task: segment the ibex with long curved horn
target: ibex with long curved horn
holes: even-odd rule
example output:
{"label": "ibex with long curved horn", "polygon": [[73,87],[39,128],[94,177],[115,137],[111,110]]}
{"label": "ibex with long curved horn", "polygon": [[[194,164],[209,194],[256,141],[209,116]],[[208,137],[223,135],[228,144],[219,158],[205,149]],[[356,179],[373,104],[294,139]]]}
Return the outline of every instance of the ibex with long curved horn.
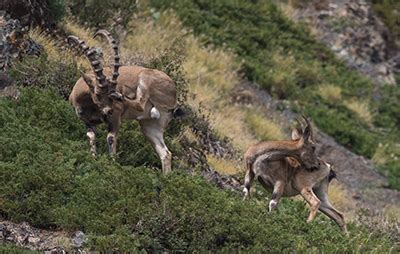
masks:
{"label": "ibex with long curved horn", "polygon": [[264,154],[268,154],[268,160],[270,161],[279,160],[289,156],[293,157],[302,163],[305,168],[309,170],[313,170],[318,168],[320,163],[315,154],[315,150],[316,148],[314,140],[312,128],[310,123],[307,118],[302,116],[306,123],[306,128],[305,126],[304,132],[299,129],[295,130],[301,134],[297,140],[281,141],[264,141],[254,145],[250,146],[247,150],[244,156],[246,167],[250,169],[258,156]]}
{"label": "ibex with long curved horn", "polygon": [[[336,175],[331,166],[326,162],[319,160],[319,165],[318,169],[312,171],[308,170],[297,160],[290,157],[286,157],[275,161],[271,161],[271,157],[268,152],[258,155],[250,167],[248,167],[245,178],[244,199],[250,198],[250,189],[253,182],[254,178],[258,179],[262,186],[273,193],[269,206],[269,212],[277,207],[279,200],[282,196],[294,196],[299,194],[309,203],[311,210],[307,222],[311,222],[315,217],[318,209],[338,224],[342,231],[347,232],[346,225],[343,214],[336,210],[329,202],[327,193],[330,182]],[[303,134],[299,129],[292,130],[292,140],[297,141],[301,139]]]}
{"label": "ibex with long curved horn", "polygon": [[[97,125],[105,121],[108,126],[107,141],[110,155],[115,155],[117,135],[122,119],[129,119],[138,120],[143,133],[153,146],[161,160],[163,173],[171,172],[171,162],[172,156],[164,141],[163,134],[172,117],[177,104],[176,97],[176,88],[172,79],[162,71],[136,66],[119,66],[118,45],[109,32],[100,29],[94,36],[104,36],[108,41],[112,49],[113,62],[111,68],[103,68],[102,64],[103,60],[95,48],[89,48],[85,42],[74,36],[69,36],[68,41],[74,43],[90,62],[93,71],[89,73],[81,73],[82,77],[76,82],[70,95],[69,100],[74,107],[79,118],[84,121],[88,129],[87,135],[89,139],[92,153],[96,154],[95,138]],[[107,78],[104,73],[109,74]]]}

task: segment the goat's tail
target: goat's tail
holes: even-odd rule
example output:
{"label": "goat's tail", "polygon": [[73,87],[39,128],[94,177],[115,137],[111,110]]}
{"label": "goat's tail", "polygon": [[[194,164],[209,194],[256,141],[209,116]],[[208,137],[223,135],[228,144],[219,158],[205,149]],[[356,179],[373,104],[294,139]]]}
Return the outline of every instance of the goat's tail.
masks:
{"label": "goat's tail", "polygon": [[332,179],[336,178],[337,180],[337,175],[335,171],[332,169],[331,169],[328,176],[328,180],[330,183]]}
{"label": "goat's tail", "polygon": [[183,117],[187,115],[187,113],[183,108],[178,106],[178,108],[177,106],[174,110],[173,108],[172,114],[174,118],[179,118]]}

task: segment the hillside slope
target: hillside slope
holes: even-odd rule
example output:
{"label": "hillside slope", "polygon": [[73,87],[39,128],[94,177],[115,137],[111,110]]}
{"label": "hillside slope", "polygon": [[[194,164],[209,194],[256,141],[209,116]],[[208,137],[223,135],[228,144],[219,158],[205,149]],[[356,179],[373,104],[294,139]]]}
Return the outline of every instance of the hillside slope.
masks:
{"label": "hillside slope", "polygon": [[[99,136],[100,156],[93,158],[89,153],[84,127],[64,98],[79,75],[78,68],[88,68],[86,59],[77,59],[51,39],[35,33],[30,34],[45,46],[45,53],[39,58],[26,58],[14,65],[12,74],[21,91],[20,100],[0,98],[0,142],[4,148],[0,154],[0,217],[17,222],[26,221],[42,229],[63,229],[68,236],[79,229],[89,236],[84,248],[95,250],[138,251],[158,252],[229,251],[262,252],[326,252],[367,251],[379,253],[397,249],[395,234],[355,220],[349,224],[350,237],[343,236],[332,222],[320,214],[312,224],[304,223],[309,209],[302,201],[282,200],[279,213],[266,213],[267,192],[257,186],[254,200],[242,203],[240,194],[218,188],[203,179],[203,167],[211,167],[226,173],[236,173],[242,170],[241,153],[246,146],[260,139],[284,139],[289,131],[288,119],[281,118],[279,109],[285,108],[285,103],[278,103],[278,110],[265,111],[264,103],[249,103],[252,97],[239,72],[240,65],[234,52],[202,46],[202,39],[188,32],[171,12],[160,13],[147,9],[129,22],[121,40],[124,64],[136,63],[161,69],[171,75],[181,88],[189,90],[186,102],[195,113],[186,121],[174,121],[168,132],[167,142],[174,154],[174,173],[163,177],[159,172],[159,162],[148,143],[139,132],[135,123],[125,123],[121,131],[118,157],[115,162],[106,157],[105,131],[101,130]],[[64,29],[86,40],[92,45],[103,45],[90,37],[93,31],[71,22],[65,22]],[[205,122],[202,113],[208,116]]]}
{"label": "hillside slope", "polygon": [[292,109],[306,114],[311,117],[320,129],[333,137],[336,141],[352,151],[369,159],[374,158],[377,166],[389,179],[389,183],[392,188],[400,188],[399,165],[399,121],[398,106],[400,91],[397,86],[385,86],[380,90],[378,99],[376,99],[374,85],[371,80],[348,68],[346,64],[337,59],[329,49],[315,40],[305,26],[295,24],[283,15],[273,1],[236,2],[228,1],[174,1],[152,0],[152,5],[160,9],[173,8],[185,25],[193,30],[195,34],[201,35],[204,43],[230,49],[238,55],[237,61],[243,61],[242,71],[247,79],[253,81],[272,94],[274,98],[289,100]]}

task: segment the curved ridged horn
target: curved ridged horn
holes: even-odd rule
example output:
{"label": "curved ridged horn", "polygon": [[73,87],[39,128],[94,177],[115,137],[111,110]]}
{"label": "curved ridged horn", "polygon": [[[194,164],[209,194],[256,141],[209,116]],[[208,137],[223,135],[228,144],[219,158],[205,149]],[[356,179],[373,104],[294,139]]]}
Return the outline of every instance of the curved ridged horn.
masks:
{"label": "curved ridged horn", "polygon": [[92,68],[98,81],[98,83],[96,86],[95,93],[99,95],[102,94],[106,94],[108,91],[108,84],[107,84],[105,75],[103,73],[103,67],[101,61],[98,60],[99,57],[95,48],[89,48],[86,43],[82,40],[75,36],[68,36],[67,40],[69,43],[72,42],[76,45],[81,52],[82,53],[87,57],[90,62]]}
{"label": "curved ridged horn", "polygon": [[101,35],[105,37],[109,43],[111,47],[113,55],[111,56],[114,58],[114,62],[110,65],[113,66],[113,71],[112,76],[109,80],[111,84],[110,88],[110,92],[114,92],[117,85],[117,79],[119,75],[118,71],[120,66],[119,60],[120,60],[119,54],[119,50],[118,45],[116,41],[112,36],[111,33],[106,30],[102,29],[100,30],[99,30],[94,34],[93,38],[98,37],[96,36]]}

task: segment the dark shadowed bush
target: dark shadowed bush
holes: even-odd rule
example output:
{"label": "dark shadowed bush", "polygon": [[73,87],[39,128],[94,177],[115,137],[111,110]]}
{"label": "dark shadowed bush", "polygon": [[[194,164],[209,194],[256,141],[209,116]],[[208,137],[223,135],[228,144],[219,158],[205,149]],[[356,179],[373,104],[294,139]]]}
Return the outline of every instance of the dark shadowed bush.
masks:
{"label": "dark shadowed bush", "polygon": [[127,25],[128,21],[132,18],[137,8],[138,1],[134,0],[115,0],[111,1],[97,0],[68,0],[68,8],[71,10],[71,14],[79,20],[83,24],[87,24],[94,27],[103,27],[118,20],[119,24]]}
{"label": "dark shadowed bush", "polygon": [[76,62],[72,60],[73,59],[68,57],[62,58],[57,58],[57,60],[49,59],[45,52],[39,57],[26,57],[21,61],[15,61],[13,68],[11,70],[11,75],[16,82],[21,86],[53,89],[67,100],[74,84],[80,76]]}

